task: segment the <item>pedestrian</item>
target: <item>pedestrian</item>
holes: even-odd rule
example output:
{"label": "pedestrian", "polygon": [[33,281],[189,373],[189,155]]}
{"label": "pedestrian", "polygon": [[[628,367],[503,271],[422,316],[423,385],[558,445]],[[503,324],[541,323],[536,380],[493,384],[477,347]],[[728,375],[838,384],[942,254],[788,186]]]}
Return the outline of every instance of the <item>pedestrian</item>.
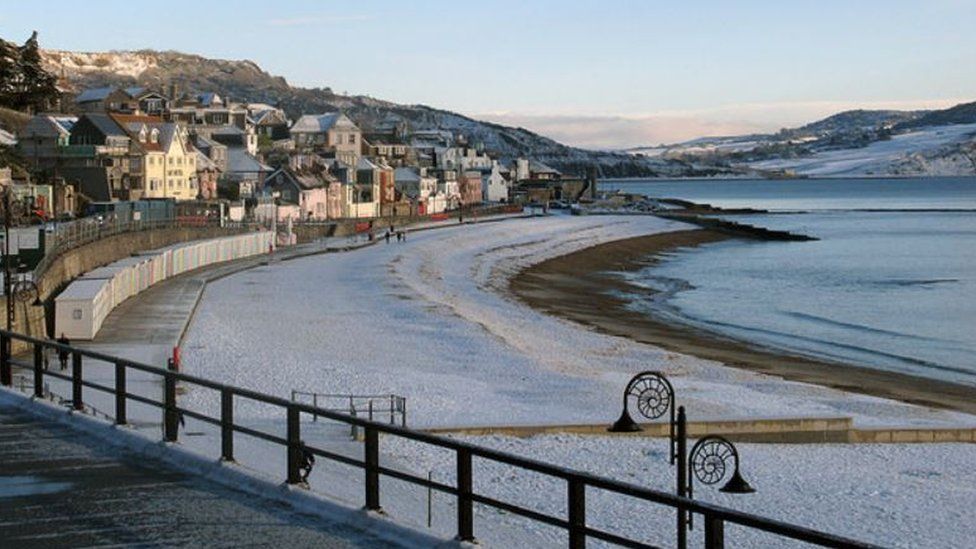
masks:
{"label": "pedestrian", "polygon": [[391,235],[389,229],[385,234],[385,240],[388,245],[390,242]]}
{"label": "pedestrian", "polygon": [[301,449],[299,469],[299,474],[301,478],[301,481],[307,484],[307,480],[311,473],[315,462],[314,454],[301,442]]}
{"label": "pedestrian", "polygon": [[[60,364],[60,368],[62,371],[66,369],[68,360],[69,353],[66,349],[60,348],[62,349],[58,349],[58,356]],[[60,344],[65,346],[70,345],[70,341],[63,332],[60,337],[56,341]]]}
{"label": "pedestrian", "polygon": [[404,242],[406,241],[407,235],[407,231],[405,228],[403,231],[403,237],[402,237]]}
{"label": "pedestrian", "polygon": [[402,232],[398,231],[397,231],[396,235],[398,243],[402,241]]}

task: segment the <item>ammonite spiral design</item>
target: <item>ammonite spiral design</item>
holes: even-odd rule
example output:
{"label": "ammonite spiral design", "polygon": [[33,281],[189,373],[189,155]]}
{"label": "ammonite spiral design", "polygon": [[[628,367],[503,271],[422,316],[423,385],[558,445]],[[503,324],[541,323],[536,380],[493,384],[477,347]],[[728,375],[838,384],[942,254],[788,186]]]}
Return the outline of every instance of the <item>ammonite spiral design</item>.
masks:
{"label": "ammonite spiral design", "polygon": [[728,463],[734,460],[734,449],[724,440],[712,439],[702,443],[691,457],[691,464],[695,477],[704,484],[715,484],[725,477]]}
{"label": "ammonite spiral design", "polygon": [[646,418],[653,419],[661,417],[670,408],[672,395],[670,388],[666,381],[658,374],[650,373],[640,376],[632,381],[628,389],[628,395],[636,398],[639,413]]}

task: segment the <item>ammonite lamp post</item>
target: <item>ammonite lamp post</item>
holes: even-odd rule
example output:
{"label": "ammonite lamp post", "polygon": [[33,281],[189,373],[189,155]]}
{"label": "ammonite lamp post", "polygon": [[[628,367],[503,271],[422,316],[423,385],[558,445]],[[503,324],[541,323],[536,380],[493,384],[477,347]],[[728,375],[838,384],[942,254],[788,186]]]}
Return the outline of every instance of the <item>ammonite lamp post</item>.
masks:
{"label": "ammonite lamp post", "polygon": [[623,410],[621,416],[607,431],[614,432],[635,432],[643,430],[632,418],[629,412],[629,401],[632,396],[636,401],[638,414],[648,419],[657,419],[669,411],[670,460],[673,465],[676,457],[675,447],[676,441],[676,430],[674,390],[670,382],[660,372],[646,371],[638,374],[632,378],[626,387],[623,396]]}
{"label": "ammonite lamp post", "polygon": [[[739,467],[739,457],[736,447],[727,439],[718,435],[708,435],[695,442],[690,451],[686,454],[687,435],[685,410],[683,406],[678,408],[677,417],[677,495],[684,497],[693,498],[693,482],[696,477],[702,484],[713,485],[726,478],[731,461],[732,473],[728,482],[719,490],[726,493],[741,494],[752,493],[756,491],[741,475]],[[687,544],[686,530],[692,527],[692,515],[680,509],[678,515],[677,533],[678,547],[684,549]]]}

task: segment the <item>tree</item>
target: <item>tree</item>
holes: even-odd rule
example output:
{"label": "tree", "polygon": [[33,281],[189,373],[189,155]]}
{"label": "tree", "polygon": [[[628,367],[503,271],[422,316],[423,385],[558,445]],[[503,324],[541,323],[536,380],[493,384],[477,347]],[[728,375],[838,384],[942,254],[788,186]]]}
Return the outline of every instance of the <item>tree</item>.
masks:
{"label": "tree", "polygon": [[16,101],[15,95],[16,87],[20,78],[20,71],[18,66],[19,56],[17,48],[13,43],[0,39],[0,106],[9,107],[13,107]]}
{"label": "tree", "polygon": [[56,76],[43,69],[36,30],[29,39],[18,49],[19,59],[18,65],[21,78],[16,105],[21,109],[46,110],[58,97],[57,80]]}

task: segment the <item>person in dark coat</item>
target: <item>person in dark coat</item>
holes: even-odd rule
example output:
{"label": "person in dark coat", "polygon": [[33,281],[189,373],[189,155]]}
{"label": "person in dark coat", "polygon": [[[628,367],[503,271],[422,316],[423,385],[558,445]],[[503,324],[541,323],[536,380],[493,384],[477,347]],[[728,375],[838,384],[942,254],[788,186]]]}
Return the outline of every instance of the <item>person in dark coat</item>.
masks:
{"label": "person in dark coat", "polygon": [[302,443],[301,450],[299,472],[302,482],[308,483],[306,482],[313,468],[315,461],[314,454]]}
{"label": "person in dark coat", "polygon": [[[58,357],[60,364],[60,368],[62,371],[66,369],[69,355],[69,351],[62,349],[58,349]],[[63,332],[60,337],[56,340],[58,344],[65,345],[70,345],[70,341]]]}

